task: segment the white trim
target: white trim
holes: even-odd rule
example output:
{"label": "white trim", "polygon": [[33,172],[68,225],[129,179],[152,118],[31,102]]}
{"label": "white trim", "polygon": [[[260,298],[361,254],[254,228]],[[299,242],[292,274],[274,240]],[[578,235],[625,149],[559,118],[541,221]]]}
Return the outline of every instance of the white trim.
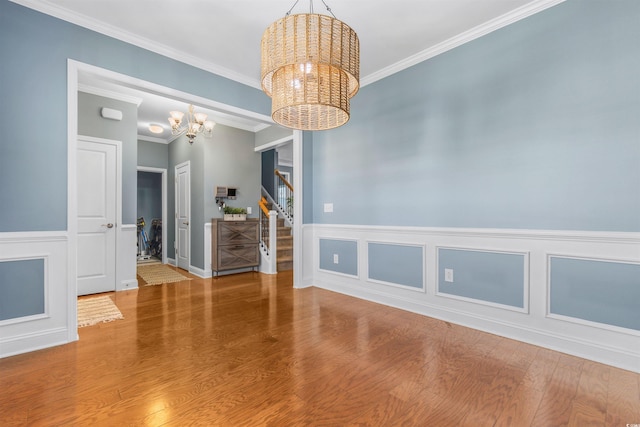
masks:
{"label": "white trim", "polygon": [[[174,218],[174,236],[175,240],[173,245],[174,249],[174,253],[177,253],[178,227],[178,218],[177,214],[178,204],[178,169],[184,167],[188,167],[189,175],[189,179],[187,192],[189,196],[188,231],[189,240],[188,241],[188,250],[187,265],[190,272],[191,267],[191,243],[193,239],[192,232],[192,219],[191,186],[191,170],[190,159],[174,166]],[[176,266],[177,264],[177,256],[176,258]]]}
{"label": "white trim", "polygon": [[[256,78],[248,76],[222,66],[185,53],[168,46],[160,44],[156,41],[147,39],[140,36],[66,9],[46,0],[10,0],[16,3],[29,8],[114,38],[212,73],[235,81],[257,89],[261,89],[260,81]],[[523,6],[475,27],[418,53],[361,78],[360,88],[370,84],[483,36],[563,2],[565,0],[536,0]]]}
{"label": "white trim", "polygon": [[204,279],[213,277],[212,276],[210,272],[207,276],[207,272],[203,269],[196,267],[190,265],[189,269],[189,273],[193,274],[199,277]]}
{"label": "white trim", "polygon": [[0,259],[7,261],[14,261],[36,259],[43,259],[44,265],[43,289],[44,295],[44,313],[10,319],[0,322],[0,358],[69,342],[77,339],[77,324],[68,324],[68,299],[76,300],[75,289],[73,294],[69,295],[68,263],[66,258],[68,253],[67,232],[18,232],[0,233]]}
{"label": "white trim", "polygon": [[[308,286],[307,282],[304,278],[305,276],[303,258],[306,254],[303,247],[303,242],[306,242],[303,238],[303,205],[304,196],[303,187],[303,132],[299,130],[293,130],[293,160],[294,164],[293,173],[293,184],[295,192],[293,208],[294,214],[294,221],[292,226],[293,236],[293,288],[302,288]],[[310,250],[308,256],[313,256],[314,251]],[[310,238],[309,243],[314,242]]]}
{"label": "white trim", "polygon": [[211,264],[211,257],[212,252],[211,243],[212,225],[211,221],[206,221],[204,224],[204,246],[203,250],[204,256],[204,269],[198,269],[200,273],[199,276],[205,278],[209,278],[213,276]]}
{"label": "white trim", "polygon": [[145,141],[155,143],[163,144],[167,145],[171,143],[174,139],[171,139],[171,141],[161,138],[138,134],[137,136],[137,140],[140,141]]}
{"label": "white trim", "polygon": [[129,95],[126,95],[118,92],[110,91],[106,89],[98,88],[84,84],[78,83],[78,92],[83,92],[89,94],[108,98],[124,102],[134,104],[137,108],[142,104],[143,100],[140,98]]}
{"label": "white trim", "polygon": [[137,289],[139,288],[139,283],[137,279],[131,279],[127,280],[121,281],[119,287],[118,285],[116,291],[121,291]]}
{"label": "white trim", "polygon": [[640,232],[613,232],[558,230],[512,229],[470,228],[428,227],[408,226],[349,225],[342,224],[312,224],[316,229],[339,230],[352,230],[360,232],[367,232],[390,233],[395,236],[400,235],[412,236],[418,234],[433,236],[494,238],[507,239],[528,239],[562,241],[570,241],[604,243],[615,243],[636,245],[640,243]]}
{"label": "white trim", "polygon": [[0,263],[5,262],[14,262],[34,260],[43,260],[43,312],[25,316],[0,320],[0,327],[7,325],[26,322],[43,319],[51,317],[49,298],[49,289],[51,285],[49,278],[49,263],[50,253],[45,253],[43,254],[31,254],[27,256],[20,256],[0,257]]}
{"label": "white trim", "polygon": [[258,89],[262,88],[258,79],[249,77],[219,65],[185,53],[168,46],[160,44],[156,41],[144,38],[139,35],[131,33],[122,29],[66,9],[46,0],[10,0],[18,4],[91,30],[167,57],[235,81]]}
{"label": "white trim", "polygon": [[[194,104],[199,105],[204,108],[222,112],[260,122],[270,125],[275,124],[270,116],[220,102],[207,98],[150,82],[95,66],[70,59],[68,59],[68,68],[70,72],[75,70],[75,84],[74,88],[77,88],[77,77],[79,72],[91,74],[100,79],[107,80],[113,83],[157,95],[167,97],[189,104]],[[258,125],[259,129],[263,125]]]}
{"label": "white trim", "polygon": [[162,263],[167,264],[167,232],[168,210],[168,170],[165,168],[161,168],[142,166],[138,166],[136,171],[143,172],[160,173],[161,175],[162,208]]}
{"label": "white trim", "polygon": [[498,17],[479,25],[409,57],[374,72],[362,78],[360,84],[361,88],[365,86],[432,58],[472,41],[485,35],[561,3],[566,0],[536,0]]}
{"label": "white trim", "polygon": [[[435,246],[436,256],[436,290],[435,295],[440,297],[456,299],[463,301],[509,310],[522,313],[528,314],[530,310],[529,305],[529,294],[530,290],[529,279],[529,263],[530,252],[526,251],[516,251],[489,249],[476,247],[458,246]],[[478,252],[498,254],[519,255],[523,255],[523,307],[518,307],[500,303],[452,294],[440,290],[440,272],[439,267],[440,249],[446,249],[462,251]]]}
{"label": "white trim", "polygon": [[[76,331],[78,329],[61,327],[40,330],[32,333],[23,334],[19,336],[5,339],[0,339],[0,358],[8,357],[64,344],[69,343],[68,336],[71,335],[71,330]],[[76,339],[77,341],[77,332],[76,333]]]}
{"label": "white trim", "polygon": [[605,258],[601,257],[583,256],[578,256],[569,254],[555,253],[547,253],[548,259],[550,262],[550,258],[559,258],[581,260],[588,261],[603,262],[614,263],[631,264],[640,266],[640,260],[636,260],[628,258],[615,258],[609,257]]}
{"label": "white trim", "polygon": [[77,216],[78,209],[77,198],[77,175],[78,107],[78,74],[81,70],[80,63],[67,59],[67,132],[68,136],[67,145],[67,229],[68,236],[67,253],[67,320],[68,332],[67,343],[80,339],[77,332]]}
{"label": "white trim", "polygon": [[41,242],[65,242],[69,239],[66,231],[51,231],[35,232],[29,231],[31,232],[0,232],[0,244],[30,242],[34,243]]}
{"label": "white trim", "polygon": [[607,258],[585,257],[547,253],[547,267],[546,265],[547,277],[546,287],[547,293],[546,318],[555,319],[573,323],[602,329],[615,332],[619,332],[631,334],[640,337],[640,330],[613,325],[603,323],[561,314],[551,312],[551,262],[552,258],[556,258],[571,259],[598,262],[603,262],[623,264],[631,264],[640,266],[640,262],[627,259],[613,259]]}
{"label": "white trim", "polygon": [[554,319],[586,326],[597,328],[614,332],[618,332],[626,334],[634,335],[640,337],[640,330],[636,330],[634,329],[605,324],[598,322],[588,320],[560,314],[549,313],[547,316],[550,319]]}
{"label": "white trim", "polygon": [[[640,263],[639,243],[640,233],[530,230],[460,229],[425,227],[356,226],[319,224],[303,226],[305,252],[303,270],[304,286],[315,286],[391,306],[574,355],[640,373],[640,336],[634,331],[616,327],[606,328],[596,325],[548,316],[548,253],[563,253],[573,257],[593,259],[622,260],[633,263]],[[528,312],[514,311],[512,306],[502,307],[436,295],[438,247],[478,251],[523,254],[526,260],[525,271],[528,289],[525,293]],[[319,239],[357,240],[361,246],[366,241],[380,241],[411,245],[422,244],[426,247],[426,293],[420,293],[407,289],[370,283],[365,280],[319,269]],[[367,251],[359,250],[358,266],[364,265]]]}
{"label": "white trim", "polygon": [[354,275],[337,271],[324,269],[319,267],[318,271],[325,273],[334,275],[339,276],[357,279],[360,279],[360,275]]}
{"label": "white trim", "polygon": [[137,239],[136,240],[137,224],[122,224],[120,228],[121,230],[121,239],[117,245],[116,256],[116,291],[130,290],[138,287],[136,267]]}
{"label": "white trim", "polygon": [[[370,239],[363,239],[363,250],[364,252],[362,257],[363,263],[363,268],[366,272],[365,278],[367,282],[381,284],[387,286],[395,287],[421,293],[426,293],[426,280],[427,271],[426,266],[427,262],[426,257],[427,251],[426,244],[402,243],[398,243],[392,240]],[[369,243],[393,246],[401,246],[421,248],[422,252],[421,261],[422,259],[422,283],[421,288],[418,288],[393,282],[389,282],[377,279],[372,279],[369,275]]]}
{"label": "white trim", "polygon": [[345,277],[360,279],[361,275],[359,259],[360,259],[360,253],[359,240],[357,239],[338,237],[319,237],[317,240],[316,245],[318,256],[320,253],[320,240],[332,240],[345,241],[352,242],[356,244],[356,262],[357,274],[355,275],[334,270],[323,269],[319,265],[319,256],[318,259],[318,271]]}
{"label": "white trim", "polygon": [[294,136],[292,133],[292,135],[284,137],[274,141],[255,147],[254,150],[256,152],[260,152],[268,150],[294,141]]}

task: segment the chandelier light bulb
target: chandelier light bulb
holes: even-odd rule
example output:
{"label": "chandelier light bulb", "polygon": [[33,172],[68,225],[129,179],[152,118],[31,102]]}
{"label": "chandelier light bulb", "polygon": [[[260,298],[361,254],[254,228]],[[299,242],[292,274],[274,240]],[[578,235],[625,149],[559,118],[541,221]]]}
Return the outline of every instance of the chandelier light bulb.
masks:
{"label": "chandelier light bulb", "polygon": [[171,111],[168,120],[171,125],[173,135],[178,135],[184,132],[190,144],[192,144],[198,133],[203,133],[205,137],[211,137],[213,129],[216,124],[212,121],[207,121],[207,113],[196,113],[193,105],[189,105],[188,109],[187,122],[184,128],[181,126],[184,113],[177,111]]}

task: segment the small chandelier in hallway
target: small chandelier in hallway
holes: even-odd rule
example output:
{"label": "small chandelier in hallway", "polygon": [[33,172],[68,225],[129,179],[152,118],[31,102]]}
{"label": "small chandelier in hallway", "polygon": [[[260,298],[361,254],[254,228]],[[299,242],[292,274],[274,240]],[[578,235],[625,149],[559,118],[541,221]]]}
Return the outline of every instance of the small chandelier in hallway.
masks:
{"label": "small chandelier in hallway", "polygon": [[206,137],[211,137],[215,122],[211,121],[207,121],[207,114],[203,113],[195,113],[194,105],[189,105],[187,118],[188,122],[186,127],[181,126],[184,113],[177,111],[171,111],[168,119],[172,129],[172,135],[179,135],[186,130],[186,135],[190,144],[193,144],[195,138],[200,132]]}
{"label": "small chandelier in hallway", "polygon": [[313,14],[313,0],[310,0],[310,13],[290,15],[298,0],[294,4],[284,17],[271,24],[264,32],[261,44],[261,83],[263,91],[272,98],[272,118],[277,123],[290,128],[304,130],[324,130],[338,127],[346,123],[350,117],[350,99],[359,91],[359,39],[354,30],[344,23],[336,19],[328,6],[322,1],[332,16]]}

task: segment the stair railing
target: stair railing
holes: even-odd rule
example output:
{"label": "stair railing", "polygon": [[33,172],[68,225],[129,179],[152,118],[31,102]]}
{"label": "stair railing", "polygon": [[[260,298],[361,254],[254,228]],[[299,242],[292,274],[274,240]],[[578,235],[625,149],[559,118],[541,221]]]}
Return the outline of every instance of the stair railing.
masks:
{"label": "stair railing", "polygon": [[269,210],[267,206],[268,202],[263,196],[258,203],[260,210],[260,241],[259,245],[261,256],[260,271],[267,274],[277,274],[277,222],[278,212],[273,210]]}
{"label": "stair railing", "polygon": [[262,197],[266,199],[268,205],[270,204],[272,210],[276,210],[279,214],[281,218],[284,218],[285,224],[289,227],[293,227],[293,218],[288,215],[287,213],[269,193],[263,186],[261,190]]}
{"label": "stair railing", "polygon": [[270,213],[267,207],[267,201],[263,196],[258,203],[260,210],[260,241],[262,245],[264,245],[267,254],[269,254],[269,245],[270,241],[269,236],[270,235],[269,222]]}
{"label": "stair railing", "polygon": [[285,218],[292,224],[293,222],[293,204],[294,190],[292,185],[282,174],[279,170],[275,169],[274,173],[276,177],[276,190],[277,194],[275,195],[276,203],[280,208]]}

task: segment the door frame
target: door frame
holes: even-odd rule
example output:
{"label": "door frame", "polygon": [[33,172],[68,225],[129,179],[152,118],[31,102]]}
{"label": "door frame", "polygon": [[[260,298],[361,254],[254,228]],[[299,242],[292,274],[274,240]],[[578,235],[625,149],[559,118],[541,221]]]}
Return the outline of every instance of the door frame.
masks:
{"label": "door frame", "polygon": [[[178,90],[69,58],[67,62],[67,165],[76,165],[76,143],[78,124],[78,107],[77,96],[79,85],[80,73],[87,73],[98,78],[111,81],[118,84],[192,103],[210,107],[226,113],[255,119],[266,123],[275,124],[269,115],[226,104],[207,98]],[[78,340],[77,326],[77,284],[75,278],[77,274],[76,256],[77,252],[77,226],[74,221],[77,216],[77,195],[75,189],[77,178],[75,168],[68,168],[67,183],[67,296],[67,337],[69,342]],[[302,221],[295,221],[294,230],[294,287],[301,287],[305,286],[302,273],[302,249],[301,245]],[[303,187],[302,178],[302,131],[294,131],[294,186],[298,186],[300,195]],[[302,209],[301,196],[294,199],[294,212],[297,217],[301,218]]]}
{"label": "door frame", "polygon": [[[75,155],[76,159],[72,167],[68,168],[71,175],[71,168],[76,176],[73,195],[76,209],[75,214],[76,219],[75,224],[75,231],[76,245],[78,232],[77,227],[77,162],[78,141],[80,140],[94,144],[101,144],[115,146],[116,152],[116,166],[115,177],[116,181],[115,188],[115,207],[116,215],[114,227],[115,228],[114,257],[115,270],[114,271],[114,284],[113,291],[118,290],[118,281],[121,276],[120,271],[121,266],[118,260],[118,246],[122,238],[121,231],[122,233],[122,143],[121,141],[83,135],[78,135],[76,140]],[[77,295],[77,265],[74,278],[76,278],[76,297]],[[69,196],[71,199],[72,195],[70,192]]]}
{"label": "door frame", "polygon": [[186,271],[191,271],[191,243],[192,239],[191,232],[192,230],[191,219],[191,164],[190,159],[186,161],[175,165],[174,170],[175,191],[174,194],[174,215],[175,219],[174,224],[174,237],[175,239],[173,243],[174,249],[174,256],[175,266],[179,268],[178,253],[179,244],[178,243],[179,229],[177,212],[178,208],[178,190],[179,186],[178,179],[178,169],[188,166],[189,174],[189,179],[187,192],[189,195],[188,229],[188,244],[187,267]]}
{"label": "door frame", "polygon": [[138,166],[136,171],[142,172],[161,173],[162,211],[162,244],[163,248],[162,253],[162,264],[167,264],[168,260],[167,253],[167,223],[168,217],[167,190],[168,192],[167,183],[167,169],[163,168],[159,168],[142,166]]}

